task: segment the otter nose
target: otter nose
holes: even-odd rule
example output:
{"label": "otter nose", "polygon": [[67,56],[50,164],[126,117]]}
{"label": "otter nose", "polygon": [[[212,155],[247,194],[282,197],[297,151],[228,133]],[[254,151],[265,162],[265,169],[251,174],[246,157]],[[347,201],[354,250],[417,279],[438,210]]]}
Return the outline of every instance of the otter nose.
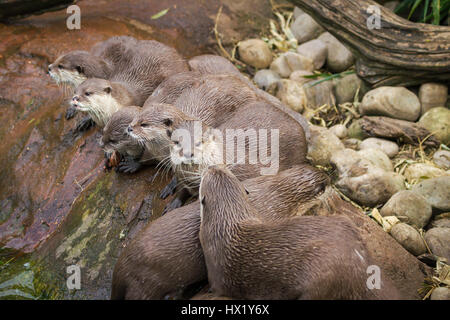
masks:
{"label": "otter nose", "polygon": [[130,124],[127,128],[127,132],[129,133],[134,131],[133,130]]}
{"label": "otter nose", "polygon": [[74,95],[76,96],[73,96],[72,101],[77,102],[81,99],[80,98],[78,95]]}

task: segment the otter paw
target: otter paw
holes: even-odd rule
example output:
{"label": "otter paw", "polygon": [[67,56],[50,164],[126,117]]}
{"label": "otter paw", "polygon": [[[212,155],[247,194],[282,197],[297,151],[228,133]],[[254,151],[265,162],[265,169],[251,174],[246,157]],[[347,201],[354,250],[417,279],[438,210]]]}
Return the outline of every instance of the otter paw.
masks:
{"label": "otter paw", "polygon": [[95,122],[89,116],[84,118],[77,124],[76,130],[77,132],[81,132],[86,131],[92,127],[96,126],[95,125]]}
{"label": "otter paw", "polygon": [[128,156],[123,158],[122,158],[118,165],[116,169],[116,172],[129,173],[134,173],[141,169],[142,165],[142,164],[134,159],[134,158]]}
{"label": "otter paw", "polygon": [[169,196],[173,194],[174,194],[177,184],[177,179],[178,178],[174,177],[172,179],[166,187],[161,191],[160,196],[161,199],[165,199]]}
{"label": "otter paw", "polygon": [[69,120],[73,118],[76,114],[77,113],[77,109],[75,107],[71,106],[67,109],[65,116],[66,119]]}
{"label": "otter paw", "polygon": [[173,201],[166,205],[162,213],[162,215],[163,215],[182,206],[183,205],[183,201],[179,198],[175,198]]}

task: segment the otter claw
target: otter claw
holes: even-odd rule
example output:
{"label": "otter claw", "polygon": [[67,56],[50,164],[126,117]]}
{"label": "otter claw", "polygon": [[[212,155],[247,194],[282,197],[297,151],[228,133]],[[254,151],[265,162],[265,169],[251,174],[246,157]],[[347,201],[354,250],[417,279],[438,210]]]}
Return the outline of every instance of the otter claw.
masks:
{"label": "otter claw", "polygon": [[161,191],[160,196],[161,199],[165,199],[169,196],[173,194],[174,194],[177,184],[177,179],[178,178],[174,177],[172,179],[166,187]]}
{"label": "otter claw", "polygon": [[67,109],[65,116],[66,119],[69,120],[73,118],[76,114],[77,113],[77,109],[75,107],[71,106]]}
{"label": "otter claw", "polygon": [[77,132],[81,132],[86,131],[92,127],[96,126],[95,125],[95,122],[89,116],[84,118],[77,124],[76,130]]}
{"label": "otter claw", "polygon": [[116,172],[131,173],[136,173],[140,168],[141,170],[142,164],[134,159],[134,158],[127,156],[122,159],[116,169]]}

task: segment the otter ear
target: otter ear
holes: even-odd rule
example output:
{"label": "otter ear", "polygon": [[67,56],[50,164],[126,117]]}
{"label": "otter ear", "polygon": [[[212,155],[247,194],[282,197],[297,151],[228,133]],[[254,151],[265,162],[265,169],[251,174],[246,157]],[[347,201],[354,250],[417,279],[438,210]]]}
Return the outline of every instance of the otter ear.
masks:
{"label": "otter ear", "polygon": [[79,65],[77,65],[75,69],[79,72],[77,73],[84,73],[84,69]]}
{"label": "otter ear", "polygon": [[167,118],[168,119],[164,119],[163,122],[163,124],[168,127],[172,125],[173,123],[173,121],[172,120]]}
{"label": "otter ear", "polygon": [[244,189],[247,195],[249,195],[249,191],[245,188]]}
{"label": "otter ear", "polygon": [[104,92],[107,92],[105,93],[110,94],[112,90],[112,88],[110,87],[106,87],[105,89],[104,87]]}
{"label": "otter ear", "polygon": [[201,203],[201,205],[205,205],[205,196],[203,196],[200,201]]}

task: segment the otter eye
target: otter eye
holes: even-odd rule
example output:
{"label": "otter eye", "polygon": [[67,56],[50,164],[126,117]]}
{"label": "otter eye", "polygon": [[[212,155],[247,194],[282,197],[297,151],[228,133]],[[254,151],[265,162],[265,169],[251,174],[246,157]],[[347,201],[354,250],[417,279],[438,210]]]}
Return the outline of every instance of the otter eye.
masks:
{"label": "otter eye", "polygon": [[142,123],[140,126],[144,128],[149,127],[149,124],[147,123]]}
{"label": "otter eye", "polygon": [[59,69],[63,69],[64,68],[60,63],[58,66]]}
{"label": "otter eye", "polygon": [[244,188],[245,191],[247,195],[249,195],[249,191],[248,190]]}
{"label": "otter eye", "polygon": [[75,70],[76,69],[80,74],[81,72],[82,74],[83,70],[81,66],[76,66]]}
{"label": "otter eye", "polygon": [[179,145],[179,141],[175,140],[172,142],[176,145]]}
{"label": "otter eye", "polygon": [[164,125],[167,126],[171,126],[172,124],[172,120],[168,119],[165,119],[163,122]]}
{"label": "otter eye", "polygon": [[201,205],[205,205],[205,196],[201,198]]}
{"label": "otter eye", "polygon": [[90,96],[91,93],[89,92],[85,92],[85,96]]}

